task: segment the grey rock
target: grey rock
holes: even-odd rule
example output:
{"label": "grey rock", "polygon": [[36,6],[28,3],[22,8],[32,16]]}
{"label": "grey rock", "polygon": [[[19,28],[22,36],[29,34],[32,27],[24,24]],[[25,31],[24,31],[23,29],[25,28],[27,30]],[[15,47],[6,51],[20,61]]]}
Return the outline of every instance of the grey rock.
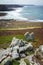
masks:
{"label": "grey rock", "polygon": [[34,41],[35,37],[34,32],[28,33],[30,32],[26,32],[24,35],[24,36],[27,41],[31,40]]}

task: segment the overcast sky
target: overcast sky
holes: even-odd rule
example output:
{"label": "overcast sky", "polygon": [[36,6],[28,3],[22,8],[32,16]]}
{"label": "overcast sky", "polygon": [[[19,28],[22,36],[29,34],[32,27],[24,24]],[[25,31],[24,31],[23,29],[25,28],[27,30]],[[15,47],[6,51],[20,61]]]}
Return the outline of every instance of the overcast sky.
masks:
{"label": "overcast sky", "polygon": [[0,0],[0,4],[32,4],[39,5],[43,5],[43,0]]}

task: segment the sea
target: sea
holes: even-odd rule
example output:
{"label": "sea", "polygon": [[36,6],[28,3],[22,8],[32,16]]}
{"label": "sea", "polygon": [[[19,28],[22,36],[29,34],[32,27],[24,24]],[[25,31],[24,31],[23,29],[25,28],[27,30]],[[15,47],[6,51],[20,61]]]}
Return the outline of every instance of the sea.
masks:
{"label": "sea", "polygon": [[28,21],[32,22],[30,21],[37,22],[43,22],[43,6],[37,5],[24,5],[23,7],[13,8],[15,7],[11,8],[14,10],[8,11],[0,11],[0,13],[8,13],[4,16],[0,16],[0,20],[3,19],[7,20],[7,19],[11,20],[9,19],[17,20],[21,21],[19,20],[23,21],[22,20]]}

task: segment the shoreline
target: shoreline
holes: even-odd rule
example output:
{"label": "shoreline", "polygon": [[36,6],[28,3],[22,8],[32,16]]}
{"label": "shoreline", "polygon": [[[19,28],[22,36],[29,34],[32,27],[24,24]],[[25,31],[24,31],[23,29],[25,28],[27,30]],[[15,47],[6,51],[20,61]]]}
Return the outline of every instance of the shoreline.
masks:
{"label": "shoreline", "polygon": [[[19,5],[19,6],[18,5],[15,5],[19,7],[15,7],[13,6],[12,8],[13,10],[10,11],[0,11],[0,13],[7,13],[7,15],[5,16],[0,17],[0,20],[4,20],[5,21],[5,20],[9,20],[9,21],[12,19],[17,21],[28,21],[28,22],[43,22],[43,16],[42,15],[40,16],[40,14],[43,14],[43,12],[42,13],[40,13],[40,11],[38,12],[36,7],[36,11],[34,11],[34,8],[32,13],[32,9],[29,9],[29,8],[27,10],[29,9],[30,12],[26,11],[26,9],[29,5],[26,6],[24,5],[24,6],[21,6]],[[9,7],[9,10],[11,7]],[[36,12],[36,14],[34,12]],[[29,14],[27,15],[27,14]],[[36,15],[37,14],[37,16]],[[30,7],[31,8],[31,7]],[[40,10],[41,10],[41,9]],[[33,14],[32,14],[33,13]],[[38,13],[38,14],[37,14]],[[29,16],[28,16],[29,15]],[[35,15],[35,16],[34,15]]]}
{"label": "shoreline", "polygon": [[[7,11],[2,12],[4,11],[0,11],[0,13],[6,13],[8,15],[0,17],[0,21],[8,21],[12,20],[21,21],[34,22],[43,22],[43,20],[39,19],[31,19],[23,17],[20,13],[22,10],[22,8],[20,8],[22,7],[16,8],[12,11],[9,12]],[[12,15],[12,16],[11,17],[11,15]],[[10,17],[10,18],[9,19],[9,17]]]}
{"label": "shoreline", "polygon": [[0,19],[0,21],[19,21],[24,22],[22,21],[27,22],[43,22],[43,20],[28,20],[30,19],[27,20],[23,19],[25,20],[19,19]]}

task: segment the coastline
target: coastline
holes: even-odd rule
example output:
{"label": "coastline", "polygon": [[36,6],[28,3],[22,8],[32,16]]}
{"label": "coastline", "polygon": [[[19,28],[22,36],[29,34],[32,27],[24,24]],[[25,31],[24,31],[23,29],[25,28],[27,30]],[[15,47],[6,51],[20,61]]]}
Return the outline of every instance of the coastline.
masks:
{"label": "coastline", "polygon": [[[0,18],[1,22],[3,19],[5,21],[10,20],[8,21],[12,20],[21,21],[34,22],[43,22],[43,20],[41,19],[36,19],[38,18],[34,19],[36,18],[32,19],[31,20],[32,16],[30,19],[28,17],[24,17],[26,16],[26,12],[24,13],[20,13],[23,11],[23,7],[20,7],[16,8],[11,8],[14,10],[10,11],[0,11],[0,13],[4,13],[2,14],[6,13],[6,15],[5,16],[1,16]],[[25,14],[25,16],[21,15],[24,14]]]}
{"label": "coastline", "polygon": [[[4,65],[9,64],[20,65],[25,64],[23,65],[28,65],[31,64],[29,65],[33,64],[31,65],[36,64],[38,65],[39,63],[41,65],[42,64],[43,65],[43,57],[42,59],[43,54],[42,56],[43,50],[42,51],[43,47],[43,20],[30,20],[26,19],[29,17],[25,18],[24,19],[20,13],[22,9],[18,9],[17,7],[17,10],[13,12],[12,10],[12,12],[8,12],[8,14],[4,16],[0,16],[0,64],[2,65],[6,64]],[[12,16],[10,19],[10,14]],[[39,58],[40,55],[41,58]],[[15,14],[14,16],[12,15]],[[8,16],[8,20],[7,18]],[[22,61],[24,62],[21,62]]]}

